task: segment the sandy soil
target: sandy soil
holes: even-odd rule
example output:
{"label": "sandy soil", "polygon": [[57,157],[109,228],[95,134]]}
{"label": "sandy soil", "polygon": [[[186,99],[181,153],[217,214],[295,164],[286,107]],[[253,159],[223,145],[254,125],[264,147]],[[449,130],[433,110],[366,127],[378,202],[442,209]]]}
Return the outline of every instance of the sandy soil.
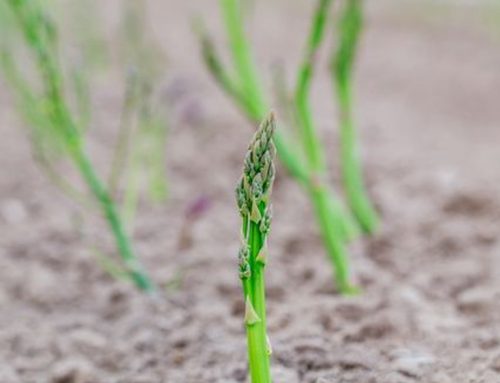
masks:
{"label": "sandy soil", "polygon": [[[315,228],[308,200],[280,168],[274,195],[274,223],[270,241],[271,257],[268,269],[269,331],[273,346],[273,374],[275,383],[494,383],[500,381],[500,246],[497,238],[500,209],[499,139],[500,53],[495,35],[477,25],[476,10],[438,7],[446,16],[436,23],[433,6],[386,1],[370,3],[369,23],[360,58],[358,77],[359,123],[370,190],[385,222],[378,236],[356,242],[351,249],[354,274],[365,291],[360,297],[340,297],[333,288],[331,272]],[[240,285],[236,270],[239,222],[233,200],[233,189],[252,127],[236,112],[203,71],[187,20],[194,10],[202,13],[217,34],[218,15],[214,5],[158,1],[153,4],[155,34],[165,45],[169,58],[169,88],[174,100],[168,160],[171,194],[168,205],[144,208],[135,232],[136,248],[164,293],[160,301],[152,301],[104,273],[96,264],[90,243],[100,242],[110,253],[114,250],[101,222],[86,216],[82,225],[80,210],[46,181],[32,161],[29,149],[4,89],[0,88],[0,298],[0,382],[5,383],[243,383],[247,374]],[[264,10],[259,2],[251,26],[263,70],[280,57],[291,71],[297,59],[306,25],[304,5],[278,0]],[[100,106],[90,143],[104,172],[120,102],[120,88],[102,86],[94,102]],[[315,86],[315,107],[332,168],[337,164],[335,115],[325,65]],[[209,198],[212,207],[190,227],[191,244],[178,247],[186,210],[198,198]]]}

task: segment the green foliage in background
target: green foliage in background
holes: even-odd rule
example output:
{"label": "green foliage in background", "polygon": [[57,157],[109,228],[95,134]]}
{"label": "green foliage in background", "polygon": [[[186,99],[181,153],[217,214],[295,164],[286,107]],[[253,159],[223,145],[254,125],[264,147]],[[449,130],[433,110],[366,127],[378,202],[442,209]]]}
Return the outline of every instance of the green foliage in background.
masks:
{"label": "green foliage in background", "polygon": [[365,232],[370,233],[374,232],[378,225],[378,217],[366,193],[362,175],[362,167],[359,156],[358,140],[353,117],[353,88],[352,79],[356,53],[363,24],[362,0],[348,0],[344,2],[337,33],[337,51],[332,60],[332,76],[337,93],[340,117],[340,155],[340,161],[343,184],[350,207],[361,227]]}
{"label": "green foliage in background", "polygon": [[[348,97],[343,97],[341,106],[342,110],[342,163],[344,185],[353,214],[344,207],[327,181],[328,177],[324,148],[316,128],[310,102],[310,90],[315,70],[317,52],[324,40],[326,29],[329,25],[329,12],[333,4],[333,0],[318,0],[315,8],[302,62],[298,70],[296,84],[290,98],[283,79],[277,79],[279,100],[290,120],[297,127],[298,137],[294,137],[282,128],[278,128],[274,139],[279,157],[289,172],[303,187],[309,195],[326,249],[334,266],[337,286],[344,293],[356,291],[351,283],[346,243],[358,235],[361,229],[372,233],[376,226],[375,212],[366,208],[371,206],[365,196],[357,153],[357,145],[351,113],[345,118],[344,113],[351,110],[352,101],[350,97],[352,58],[356,49],[358,35],[354,33],[352,28],[347,27],[357,15],[353,12],[345,12],[340,33],[341,41],[339,52],[336,56],[343,63],[341,76],[337,78],[343,91],[347,90]],[[257,72],[249,43],[244,30],[243,4],[241,0],[220,0],[233,66],[228,69],[217,53],[213,41],[200,23],[197,27],[204,60],[210,72],[224,91],[231,96],[237,105],[254,123],[260,121],[268,109],[269,103],[264,95]],[[361,11],[361,5],[356,1],[356,10]],[[353,5],[349,3],[348,10],[352,10]],[[372,213],[371,217],[366,218],[367,213]]]}
{"label": "green foliage in background", "polygon": [[[43,168],[52,181],[71,196],[80,200],[86,204],[97,206],[105,218],[114,237],[123,268],[139,289],[149,292],[154,291],[154,286],[140,264],[133,250],[131,241],[118,208],[117,203],[110,189],[97,173],[86,148],[86,127],[82,122],[88,119],[78,113],[87,114],[86,110],[72,106],[71,95],[80,91],[74,82],[68,81],[60,61],[60,51],[58,29],[50,17],[44,12],[44,8],[38,1],[22,0],[2,0],[2,8],[8,7],[23,37],[26,53],[17,46],[17,30],[4,25],[9,34],[2,39],[1,62],[3,72],[14,96],[21,114],[28,126],[34,152]],[[91,195],[80,191],[63,176],[55,167],[57,162],[66,159],[75,166]],[[3,17],[9,18],[4,9],[0,9]],[[31,68],[26,62],[34,64]]]}
{"label": "green foliage in background", "polygon": [[124,199],[122,211],[127,222],[132,225],[139,200],[143,192],[152,202],[162,202],[168,197],[168,188],[165,165],[166,161],[166,145],[168,129],[165,106],[160,105],[161,98],[156,86],[161,80],[164,72],[165,60],[160,47],[148,33],[147,22],[147,10],[145,3],[132,0],[123,0],[123,12],[120,33],[120,51],[121,61],[125,64],[124,73],[126,80],[126,88],[122,111],[118,141],[113,157],[109,181],[110,188],[116,194],[120,188],[120,184],[124,183]]}

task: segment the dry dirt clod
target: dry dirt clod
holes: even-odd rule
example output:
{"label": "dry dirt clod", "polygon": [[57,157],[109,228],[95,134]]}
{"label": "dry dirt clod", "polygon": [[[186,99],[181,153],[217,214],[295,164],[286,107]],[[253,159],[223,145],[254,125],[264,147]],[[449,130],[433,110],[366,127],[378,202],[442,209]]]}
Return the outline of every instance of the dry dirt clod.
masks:
{"label": "dry dirt clod", "polygon": [[395,370],[409,377],[418,378],[424,375],[427,368],[433,365],[436,361],[435,357],[431,354],[414,350],[406,349],[402,349],[394,351],[393,361],[393,365]]}
{"label": "dry dirt clod", "polygon": [[490,364],[491,369],[500,374],[500,355],[498,355],[492,360],[491,365]]}
{"label": "dry dirt clod", "polygon": [[478,287],[466,290],[462,293],[461,293],[457,299],[457,306],[460,311],[465,314],[472,315],[487,315],[492,309],[494,305],[495,299],[495,292],[491,288],[483,287]]}
{"label": "dry dirt clod", "polygon": [[454,383],[453,379],[446,373],[442,372],[437,372],[439,373],[433,374],[433,375],[430,383]]}
{"label": "dry dirt clod", "polygon": [[56,363],[52,370],[50,383],[87,383],[93,379],[92,374],[93,369],[89,362],[83,359],[77,358],[68,358]]}
{"label": "dry dirt clod", "polygon": [[87,355],[104,349],[107,345],[107,341],[105,337],[99,333],[90,329],[81,328],[74,331],[69,335],[71,340],[77,348]]}

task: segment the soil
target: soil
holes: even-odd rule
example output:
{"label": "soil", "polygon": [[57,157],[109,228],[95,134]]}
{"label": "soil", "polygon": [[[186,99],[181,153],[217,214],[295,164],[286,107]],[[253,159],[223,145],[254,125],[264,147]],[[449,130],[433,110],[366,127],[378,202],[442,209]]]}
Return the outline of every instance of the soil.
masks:
{"label": "soil", "polygon": [[[500,211],[500,129],[500,53],[496,30],[484,28],[481,5],[469,3],[370,1],[368,23],[357,72],[357,116],[369,189],[383,218],[383,228],[372,238],[359,239],[351,248],[353,274],[364,293],[354,297],[342,297],[334,290],[331,269],[317,233],[308,199],[280,167],[273,198],[274,216],[267,273],[269,333],[273,347],[273,374],[275,383],[494,383],[500,381],[500,245],[498,238]],[[242,296],[236,269],[239,219],[236,213],[233,190],[252,128],[213,84],[200,63],[189,21],[194,12],[202,14],[223,47],[216,5],[171,1],[152,2],[152,27],[168,54],[168,90],[172,104],[168,156],[170,199],[164,206],[143,206],[135,231],[136,249],[163,292],[158,300],[145,297],[123,282],[111,278],[98,266],[92,244],[97,243],[111,254],[114,249],[102,222],[79,208],[50,185],[33,162],[27,141],[4,88],[0,88],[0,165],[0,383],[240,383],[247,382],[245,337],[242,322]],[[301,3],[277,0],[266,5],[257,1],[250,26],[263,72],[269,73],[270,65],[280,58],[292,74],[299,54],[310,10]],[[106,170],[120,106],[120,86],[100,86],[95,97],[97,114],[89,142],[101,172]],[[325,57],[314,89],[315,111],[332,170],[337,167],[337,127]],[[207,211],[186,223],[186,211],[201,199],[209,201]],[[105,11],[111,30],[116,24],[112,1]]]}

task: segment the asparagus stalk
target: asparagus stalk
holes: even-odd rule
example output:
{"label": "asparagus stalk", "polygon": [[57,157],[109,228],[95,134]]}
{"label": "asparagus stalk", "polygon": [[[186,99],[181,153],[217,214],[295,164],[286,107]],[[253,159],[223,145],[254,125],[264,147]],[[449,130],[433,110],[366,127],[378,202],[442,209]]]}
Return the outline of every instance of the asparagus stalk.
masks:
{"label": "asparagus stalk", "polygon": [[[220,0],[221,7],[227,32],[230,39],[230,49],[237,75],[236,80],[233,87],[237,89],[244,95],[243,100],[246,102],[242,106],[251,121],[258,123],[264,118],[267,112],[268,108],[257,74],[255,66],[253,62],[251,49],[244,32],[244,24],[240,4],[241,0]],[[290,173],[296,177],[302,184],[309,184],[309,176],[306,168],[297,155],[297,149],[290,140],[286,138],[283,131],[276,131],[274,140],[277,150],[282,161]]]}
{"label": "asparagus stalk", "polygon": [[340,290],[347,293],[353,290],[350,284],[349,264],[343,238],[351,238],[357,234],[357,227],[349,220],[340,221],[331,217],[346,216],[351,217],[343,209],[342,205],[336,200],[332,201],[329,197],[331,192],[325,182],[327,171],[324,152],[315,125],[310,101],[310,92],[311,82],[314,74],[317,52],[324,38],[328,13],[333,0],[319,0],[314,14],[302,64],[298,72],[294,101],[297,119],[301,134],[301,138],[311,174],[314,181],[309,191],[327,251],[334,266],[336,282]]}
{"label": "asparagus stalk", "polygon": [[326,171],[326,167],[323,150],[320,144],[320,140],[315,129],[311,107],[309,100],[310,87],[314,72],[317,53],[323,39],[326,23],[327,13],[332,1],[330,0],[320,0],[314,15],[303,61],[298,73],[297,83],[295,91],[295,100],[296,111],[301,130],[303,146],[306,153],[310,168],[314,171],[322,173]]}
{"label": "asparagus stalk", "polygon": [[250,373],[252,383],[271,383],[269,355],[271,351],[266,330],[266,313],[264,272],[267,260],[267,237],[270,229],[271,215],[270,197],[275,173],[274,163],[275,149],[272,139],[276,128],[276,123],[272,113],[263,122],[254,136],[245,158],[243,172],[236,189],[236,196],[238,208],[242,219],[242,246],[239,252],[239,273],[242,283],[245,302],[245,324],[247,335],[247,341]]}
{"label": "asparagus stalk", "polygon": [[340,112],[341,136],[341,170],[344,187],[350,207],[363,231],[367,233],[373,233],[377,228],[379,219],[368,196],[363,182],[362,169],[357,141],[357,133],[353,119],[352,106],[353,102],[352,89],[352,75],[355,58],[363,23],[362,0],[346,0],[339,25],[338,48],[331,64],[331,72],[338,99]]}
{"label": "asparagus stalk", "polygon": [[[43,99],[44,109],[39,118],[46,119],[42,127],[46,129],[46,134],[56,137],[56,140],[63,143],[65,151],[79,172],[82,178],[101,210],[114,236],[119,253],[131,279],[139,289],[149,292],[153,291],[153,285],[133,252],[131,242],[125,231],[114,202],[104,184],[98,176],[86,152],[84,138],[71,112],[63,91],[64,87],[62,72],[57,59],[57,47],[56,28],[35,3],[28,0],[7,0],[8,4],[14,13],[23,32],[25,40],[33,55],[36,68],[39,74],[44,93]],[[35,95],[34,89],[22,89],[23,93],[29,91],[30,98]],[[13,89],[16,93],[20,89]]]}

